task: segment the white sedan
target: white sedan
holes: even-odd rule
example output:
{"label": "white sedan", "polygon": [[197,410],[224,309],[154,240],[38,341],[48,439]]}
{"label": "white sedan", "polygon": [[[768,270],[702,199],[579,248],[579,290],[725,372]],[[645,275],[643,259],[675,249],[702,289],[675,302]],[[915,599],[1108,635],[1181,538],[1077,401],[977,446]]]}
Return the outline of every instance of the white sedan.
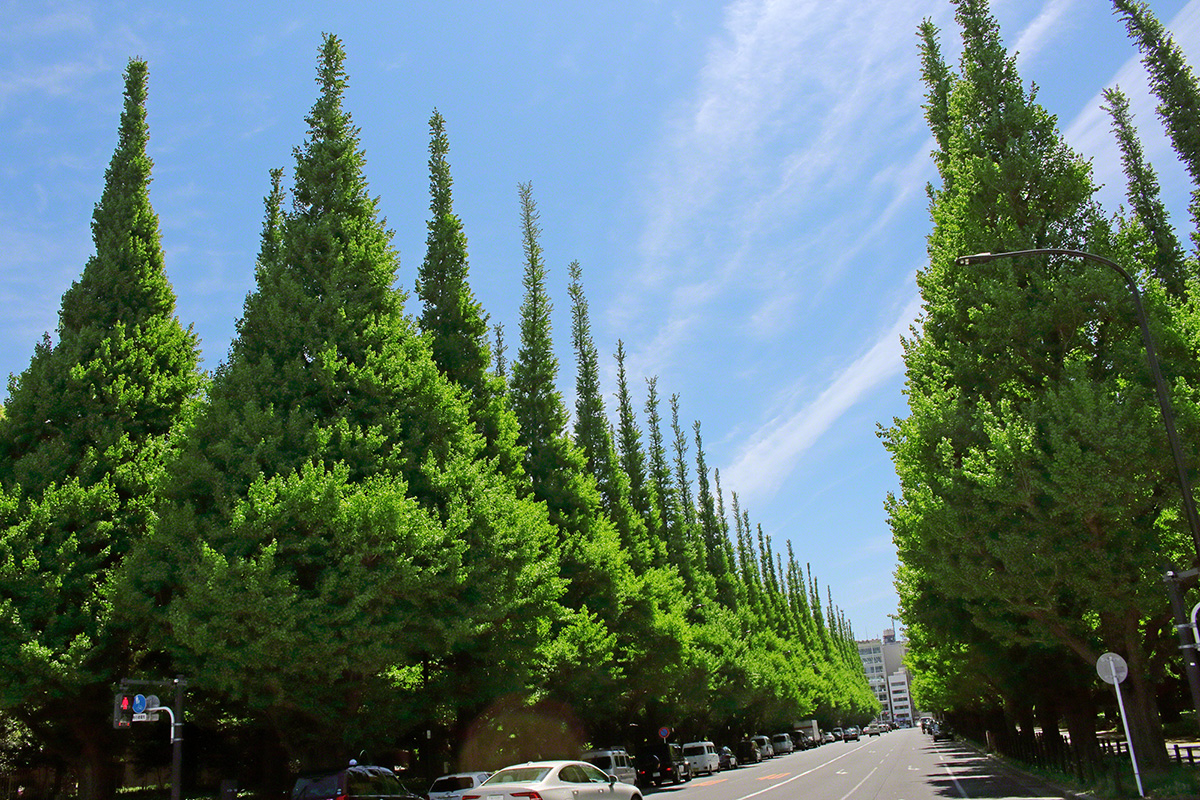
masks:
{"label": "white sedan", "polygon": [[637,787],[620,781],[591,764],[575,761],[538,761],[509,766],[496,772],[481,785],[463,794],[461,800],[643,800]]}

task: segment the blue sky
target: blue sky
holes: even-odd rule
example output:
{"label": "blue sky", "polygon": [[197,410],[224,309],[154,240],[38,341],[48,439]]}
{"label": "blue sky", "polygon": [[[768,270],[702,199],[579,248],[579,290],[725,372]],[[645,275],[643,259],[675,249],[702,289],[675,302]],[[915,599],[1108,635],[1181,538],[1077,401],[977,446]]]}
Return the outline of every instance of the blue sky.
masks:
{"label": "blue sky", "polygon": [[[957,59],[958,35],[948,0],[608,0],[604,2],[204,3],[0,2],[0,374],[22,372],[43,332],[55,330],[60,299],[91,254],[90,216],[115,144],[125,62],[136,55],[149,61],[150,152],[155,162],[151,191],[181,318],[201,335],[206,369],[223,361],[253,275],[270,168],[291,168],[316,91],[314,64],[323,31],[341,36],[347,53],[347,107],[361,131],[371,192],[379,197],[401,259],[398,283],[411,291],[424,253],[428,207],[428,120],[435,107],[446,117],[456,207],[469,239],[472,288],[516,354],[522,266],[517,184],[529,180],[540,212],[564,397],[573,405],[574,360],[569,341],[568,263],[579,259],[609,398],[615,390],[613,352],[623,339],[635,402],[644,403],[646,376],[656,376],[663,399],[678,393],[683,424],[701,421],[708,464],[719,469],[727,507],[733,492],[782,553],[789,539],[862,638],[877,636],[895,612],[894,553],[882,503],[897,481],[875,428],[906,412],[899,340],[919,311],[913,274],[924,264],[932,143],[922,113],[915,28],[927,16],[939,25],[947,58]],[[993,0],[1005,43],[1076,151],[1092,159],[1106,209],[1116,211],[1125,186],[1099,93],[1116,82],[1124,89],[1178,225],[1185,223],[1186,177],[1163,137],[1135,50],[1107,4],[1096,0]],[[1200,65],[1200,0],[1153,0],[1152,6],[1196,65]]]}

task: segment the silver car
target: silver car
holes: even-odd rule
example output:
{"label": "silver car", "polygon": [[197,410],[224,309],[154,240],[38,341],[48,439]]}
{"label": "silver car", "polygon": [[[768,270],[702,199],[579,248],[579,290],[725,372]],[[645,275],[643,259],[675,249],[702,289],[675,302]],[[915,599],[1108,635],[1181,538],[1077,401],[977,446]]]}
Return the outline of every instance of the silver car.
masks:
{"label": "silver car", "polygon": [[532,797],[539,797],[543,800],[642,800],[642,794],[636,786],[620,781],[591,764],[579,761],[539,761],[508,766],[498,771],[478,787],[463,794],[462,800],[528,800]]}
{"label": "silver car", "polygon": [[445,775],[438,778],[433,782],[426,794],[428,800],[459,800],[465,792],[480,785],[491,775],[487,772],[469,772]]}

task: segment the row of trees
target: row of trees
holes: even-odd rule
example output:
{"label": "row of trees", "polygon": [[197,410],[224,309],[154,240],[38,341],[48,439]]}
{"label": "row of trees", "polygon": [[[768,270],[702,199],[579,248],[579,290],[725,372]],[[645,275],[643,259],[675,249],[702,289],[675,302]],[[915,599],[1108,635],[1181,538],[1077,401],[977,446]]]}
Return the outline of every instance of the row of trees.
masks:
{"label": "row of trees", "polygon": [[[296,157],[288,210],[282,170],[272,171],[255,278],[226,361],[210,376],[198,371],[196,336],[176,319],[148,188],[145,62],[130,61],[118,143],[92,223],[96,252],[63,299],[56,342],[46,336],[23,374],[11,377],[0,427],[0,702],[7,731],[18,722],[42,755],[73,771],[85,799],[112,796],[115,758],[129,735],[109,726],[110,695],[120,677],[188,676],[192,714],[216,770],[271,789],[283,784],[288,771],[404,744],[431,729],[458,746],[500,709],[559,708],[580,734],[552,744],[562,755],[587,742],[623,741],[667,723],[684,735],[736,735],[804,717],[859,723],[876,713],[848,623],[787,545],[786,559],[733,495],[728,511],[717,473],[707,467],[699,422],[688,432],[672,395],[665,423],[656,381],[650,378],[640,425],[618,342],[616,424],[607,418],[579,263],[570,265],[571,335],[577,363],[573,425],[558,388],[538,215],[530,185],[519,189],[525,265],[519,348],[511,364],[468,285],[466,236],[453,208],[445,121],[435,112],[431,120],[429,245],[416,282],[420,317],[405,314],[406,293],[396,288],[398,260],[364,176],[365,157],[342,99],[346,83],[343,47],[330,35],[320,46],[317,99]],[[526,753],[501,737],[477,767]]]}
{"label": "row of trees", "polygon": [[[1051,248],[1085,251],[1123,263],[1139,280],[1190,464],[1200,455],[1200,261],[1185,253],[1166,215],[1154,169],[1145,161],[1124,95],[1116,87],[1104,93],[1128,181],[1128,207],[1109,217],[1098,207],[1091,163],[1066,145],[1051,116],[1023,86],[985,0],[954,0],[964,48],[958,73],[945,64],[934,25],[927,22],[919,29],[927,118],[934,134],[940,185],[928,188],[933,228],[928,240],[929,266],[918,275],[924,311],[904,346],[910,414],[880,432],[897,468],[901,490],[886,503],[900,561],[898,581],[916,692],[924,704],[957,713],[961,725],[988,729],[999,738],[1068,726],[1073,742],[1094,741],[1099,693],[1094,667],[1100,654],[1113,650],[1130,663],[1124,706],[1142,765],[1162,766],[1166,758],[1160,709],[1178,715],[1181,663],[1162,577],[1166,568],[1197,563],[1128,287],[1103,266],[1067,257],[1025,257],[964,266],[955,259],[965,254]],[[1200,187],[1200,89],[1175,45],[1144,2],[1113,0],[1144,57],[1171,141],[1196,184]],[[1193,241],[1200,242],[1200,204],[1192,204]]]}

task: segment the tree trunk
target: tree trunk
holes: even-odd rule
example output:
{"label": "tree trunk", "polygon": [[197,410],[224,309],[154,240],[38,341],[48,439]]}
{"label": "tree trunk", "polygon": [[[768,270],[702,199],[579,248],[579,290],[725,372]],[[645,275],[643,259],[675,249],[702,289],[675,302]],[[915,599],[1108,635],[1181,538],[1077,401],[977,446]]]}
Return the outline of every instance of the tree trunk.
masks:
{"label": "tree trunk", "polygon": [[79,778],[78,800],[111,800],[115,797],[117,777],[114,758],[114,744],[111,728],[91,721],[94,715],[81,714],[76,719],[72,727],[81,748],[76,762]]}
{"label": "tree trunk", "polygon": [[1144,653],[1136,618],[1131,616],[1130,624],[1126,626],[1128,677],[1120,686],[1131,743],[1140,766],[1144,769],[1166,769],[1170,763],[1157,706],[1157,688],[1149,673],[1149,663]]}

